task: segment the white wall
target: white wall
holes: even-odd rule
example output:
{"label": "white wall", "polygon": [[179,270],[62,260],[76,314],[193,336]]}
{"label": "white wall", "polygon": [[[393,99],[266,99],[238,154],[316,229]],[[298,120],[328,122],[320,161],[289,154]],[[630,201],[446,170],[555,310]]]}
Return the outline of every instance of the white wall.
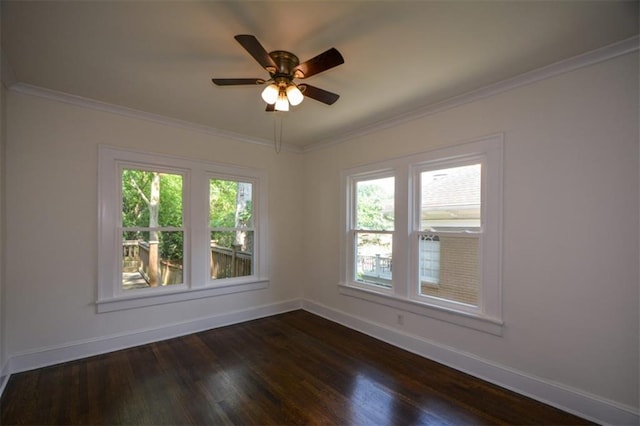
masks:
{"label": "white wall", "polygon": [[[305,240],[305,298],[337,316],[345,315],[422,339],[498,366],[599,399],[635,411],[638,407],[638,287],[639,157],[638,124],[638,55],[631,54],[601,63],[354,139],[345,143],[309,152],[305,157],[305,216],[307,224],[313,224],[314,238]],[[495,133],[504,133],[504,208],[503,305],[505,326],[502,338],[429,318],[405,313],[404,326],[396,326],[396,313],[393,309],[338,294],[340,183],[340,170],[362,164],[424,151]]]}
{"label": "white wall", "polygon": [[5,383],[5,368],[7,359],[5,342],[6,330],[6,311],[4,307],[6,300],[4,296],[5,290],[5,267],[4,256],[6,252],[4,243],[5,227],[5,203],[4,199],[5,193],[5,158],[6,136],[6,90],[4,84],[0,83],[0,393]]}
{"label": "white wall", "polygon": [[[6,327],[4,304],[5,304],[4,291],[5,286],[4,281],[4,256],[5,250],[4,241],[4,221],[5,217],[4,210],[4,186],[5,180],[4,176],[5,166],[6,128],[6,89],[4,83],[4,74],[0,71],[0,77],[2,77],[0,83],[0,395],[5,385],[6,346],[5,345],[5,325]],[[0,52],[0,69],[7,67],[2,67],[4,60]],[[1,34],[0,36],[0,46],[1,44]],[[0,15],[0,22],[2,21]]]}
{"label": "white wall", "polygon": [[[19,357],[49,349],[61,348],[143,330],[158,328],[277,303],[300,297],[301,257],[296,229],[301,229],[303,221],[300,212],[302,185],[301,181],[302,167],[298,154],[283,152],[276,156],[272,147],[225,140],[216,136],[45,99],[11,90],[8,94],[8,123],[6,213],[7,222],[6,305],[7,330],[6,341],[9,357]],[[147,151],[267,169],[269,192],[269,224],[270,284],[269,289],[96,315],[97,237],[97,181],[98,143]]]}

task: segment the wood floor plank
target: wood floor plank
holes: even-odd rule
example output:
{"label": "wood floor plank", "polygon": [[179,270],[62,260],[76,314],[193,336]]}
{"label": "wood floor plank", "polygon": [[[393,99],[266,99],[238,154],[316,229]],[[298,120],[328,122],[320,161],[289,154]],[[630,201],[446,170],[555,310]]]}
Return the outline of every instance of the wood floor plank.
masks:
{"label": "wood floor plank", "polygon": [[288,313],[27,372],[12,375],[0,402],[0,424],[67,424],[82,425],[169,424],[244,425],[257,424],[353,425],[564,424],[590,424],[582,419],[415,355],[304,311]]}

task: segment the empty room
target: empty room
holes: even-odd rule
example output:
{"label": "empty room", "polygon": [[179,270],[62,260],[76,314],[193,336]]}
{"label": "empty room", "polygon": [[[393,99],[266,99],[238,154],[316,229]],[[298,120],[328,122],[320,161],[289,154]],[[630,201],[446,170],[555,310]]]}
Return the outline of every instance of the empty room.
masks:
{"label": "empty room", "polygon": [[326,424],[381,425],[430,424],[638,424],[640,420],[640,280],[639,1],[25,1],[3,0],[0,5],[1,38],[0,143],[0,424]]}

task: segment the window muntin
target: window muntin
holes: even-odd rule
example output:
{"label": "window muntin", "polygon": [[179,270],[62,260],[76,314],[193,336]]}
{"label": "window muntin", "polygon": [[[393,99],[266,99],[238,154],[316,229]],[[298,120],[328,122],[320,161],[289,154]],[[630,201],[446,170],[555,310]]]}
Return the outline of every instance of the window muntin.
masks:
{"label": "window muntin", "polygon": [[392,287],[392,258],[395,205],[395,178],[391,176],[364,178],[354,180],[355,207],[355,215],[353,227],[355,251],[355,263],[353,279],[358,283],[388,288]]}
{"label": "window muntin", "polygon": [[392,284],[392,254],[393,236],[389,233],[356,231],[355,254],[356,261],[355,274],[355,280],[360,283],[371,285],[376,285],[387,288],[391,288]]}
{"label": "window muntin", "polygon": [[158,169],[143,169],[124,165],[121,169],[121,207],[122,263],[121,267],[122,281],[121,290],[128,291],[183,283],[184,238],[183,197],[183,175]]}
{"label": "window muntin", "polygon": [[[454,234],[444,234],[438,236],[438,241],[440,253],[438,268],[439,272],[438,283],[433,283],[420,277],[418,284],[418,295],[425,297],[430,297],[467,305],[477,307],[480,282],[479,255],[480,238],[476,235]],[[423,252],[420,250],[420,262],[423,262]]]}
{"label": "window muntin", "polygon": [[211,178],[209,182],[209,218],[211,259],[210,264],[210,276],[211,280],[232,278],[253,275],[254,240],[253,203],[252,199],[253,189],[253,183],[227,179]]}

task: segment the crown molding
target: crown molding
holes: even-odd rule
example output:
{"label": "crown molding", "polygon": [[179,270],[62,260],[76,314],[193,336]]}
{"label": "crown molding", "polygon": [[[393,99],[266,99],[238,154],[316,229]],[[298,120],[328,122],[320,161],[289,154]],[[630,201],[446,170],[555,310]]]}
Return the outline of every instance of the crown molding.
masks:
{"label": "crown molding", "polygon": [[[275,142],[267,139],[259,138],[254,138],[234,132],[227,131],[174,118],[162,115],[95,100],[79,96],[24,83],[15,83],[8,86],[10,91],[29,95],[85,108],[97,110],[123,116],[142,120],[173,127],[252,144],[272,148],[274,147]],[[295,153],[301,153],[303,149],[294,145],[282,143],[282,150]]]}
{"label": "crown molding", "polygon": [[[302,147],[286,143],[282,143],[282,150],[294,153],[304,153],[326,148],[359,137],[438,113],[559,75],[635,52],[639,51],[640,37],[635,36],[616,43],[557,62],[487,86],[451,98],[421,106],[411,111],[353,129]],[[83,107],[107,112],[224,138],[262,146],[273,147],[275,142],[267,139],[255,138],[240,134],[161,115],[99,101],[24,83],[17,83],[4,54],[2,54],[2,80],[11,91],[17,92]]]}
{"label": "crown molding", "polygon": [[640,46],[640,36],[633,37],[557,62],[481,88],[450,98],[434,103],[426,104],[411,111],[348,131],[336,137],[329,138],[304,146],[303,152],[310,152],[336,145],[346,141],[431,115],[435,114],[508,91],[569,72],[638,51]]}

